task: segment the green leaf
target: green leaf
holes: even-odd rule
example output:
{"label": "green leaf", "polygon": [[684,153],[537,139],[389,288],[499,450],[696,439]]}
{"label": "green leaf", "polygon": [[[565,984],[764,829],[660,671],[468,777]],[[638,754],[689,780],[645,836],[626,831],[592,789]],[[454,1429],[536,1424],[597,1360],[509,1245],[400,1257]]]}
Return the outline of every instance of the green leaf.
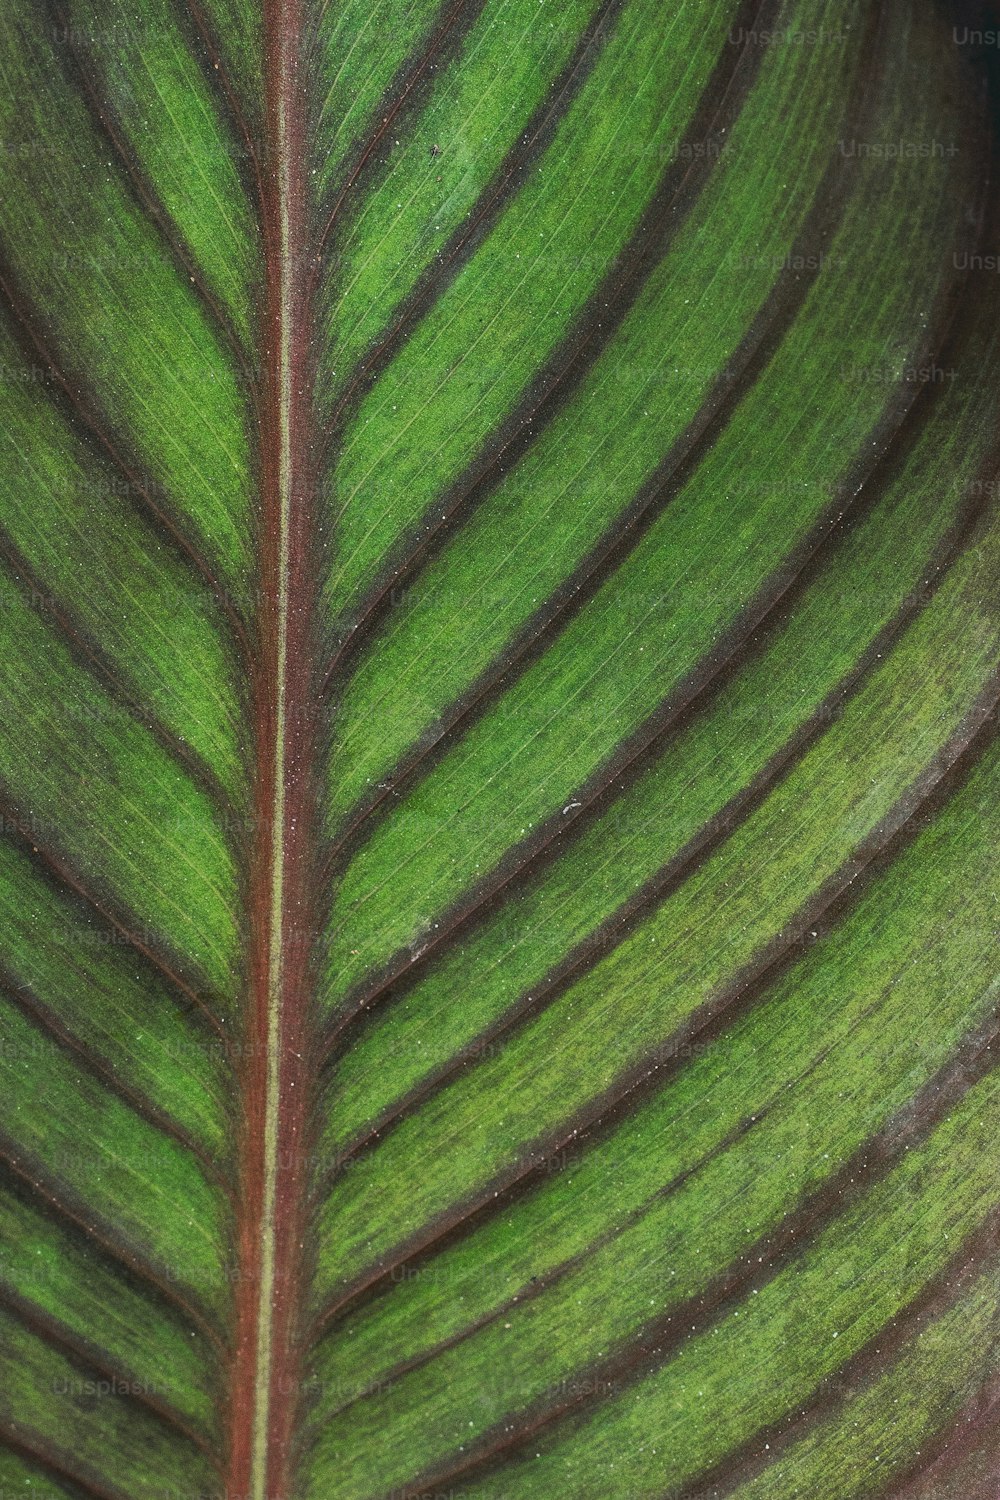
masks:
{"label": "green leaf", "polygon": [[897,0],[447,0],[401,4],[273,0],[3,0],[0,51],[0,655],[0,1493],[78,1500],[584,1500],[985,1499],[996,1491],[1000,1329],[997,900],[1000,542],[995,395],[1000,368],[999,210],[990,177],[995,76],[955,11]]}

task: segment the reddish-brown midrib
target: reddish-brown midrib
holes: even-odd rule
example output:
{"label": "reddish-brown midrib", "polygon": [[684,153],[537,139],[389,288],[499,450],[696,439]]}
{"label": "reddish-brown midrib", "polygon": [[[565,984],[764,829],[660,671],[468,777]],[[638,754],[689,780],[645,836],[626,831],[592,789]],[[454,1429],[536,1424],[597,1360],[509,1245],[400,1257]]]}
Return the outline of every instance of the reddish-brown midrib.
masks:
{"label": "reddish-brown midrib", "polygon": [[[262,338],[260,595],[257,668],[252,692],[256,762],[254,846],[250,874],[247,1020],[241,1055],[240,1203],[237,1226],[234,1347],[229,1412],[227,1500],[257,1500],[261,1481],[254,1471],[264,1207],[268,1176],[267,1124],[269,1007],[273,975],[274,860],[282,860],[281,953],[279,1004],[276,1206],[274,1215],[266,1482],[266,1500],[291,1500],[290,1457],[300,1375],[299,1305],[310,1087],[311,942],[314,929],[309,850],[314,846],[312,778],[312,628],[315,591],[311,557],[313,489],[309,463],[311,406],[306,260],[307,213],[303,99],[294,71],[302,34],[301,0],[265,0],[266,100],[263,197],[266,304]],[[288,514],[286,563],[282,567],[282,447],[287,430]],[[291,396],[285,413],[279,369],[281,347],[287,338],[291,352]],[[280,732],[283,738],[284,825],[275,826]],[[282,195],[289,230],[287,259],[282,242]],[[278,650],[283,614],[286,637],[284,672]],[[279,724],[280,677],[284,676],[284,725]],[[286,123],[283,142],[278,124],[283,103]]]}

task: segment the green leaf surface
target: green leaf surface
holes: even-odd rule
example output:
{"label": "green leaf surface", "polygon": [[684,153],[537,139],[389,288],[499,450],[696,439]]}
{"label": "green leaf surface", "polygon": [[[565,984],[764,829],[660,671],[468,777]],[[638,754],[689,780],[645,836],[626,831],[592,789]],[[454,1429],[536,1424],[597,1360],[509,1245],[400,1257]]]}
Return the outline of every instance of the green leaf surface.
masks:
{"label": "green leaf surface", "polygon": [[0,1494],[75,1500],[992,1500],[999,1482],[1000,1308],[998,904],[1000,545],[996,395],[1000,367],[994,73],[956,7],[891,0],[400,0],[0,0]]}

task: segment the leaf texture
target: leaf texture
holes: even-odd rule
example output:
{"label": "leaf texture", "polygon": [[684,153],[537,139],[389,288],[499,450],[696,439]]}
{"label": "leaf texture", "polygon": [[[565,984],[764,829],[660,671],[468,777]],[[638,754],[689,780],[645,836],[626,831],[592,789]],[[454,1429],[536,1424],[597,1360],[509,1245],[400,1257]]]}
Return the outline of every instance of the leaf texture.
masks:
{"label": "leaf texture", "polygon": [[890,0],[439,0],[4,0],[0,63],[0,920],[0,1493],[107,1500],[589,1500],[953,1500],[993,1496],[1000,1474],[993,1418],[1000,1395],[996,923],[998,567],[996,401],[1000,332],[992,83],[947,6]]}

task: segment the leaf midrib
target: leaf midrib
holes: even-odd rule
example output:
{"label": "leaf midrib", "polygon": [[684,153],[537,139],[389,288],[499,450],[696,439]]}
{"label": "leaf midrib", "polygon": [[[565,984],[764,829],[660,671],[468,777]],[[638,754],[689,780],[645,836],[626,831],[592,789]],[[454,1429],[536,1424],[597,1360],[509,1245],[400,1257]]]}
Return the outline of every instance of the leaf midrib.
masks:
{"label": "leaf midrib", "polygon": [[241,1084],[242,1110],[235,1351],[230,1392],[228,1493],[259,1500],[288,1493],[288,1449],[297,1380],[294,1375],[301,1236],[297,1231],[304,1194],[303,1140],[308,1096],[303,1065],[309,996],[303,937],[313,930],[307,879],[310,827],[312,736],[308,710],[313,682],[309,582],[311,487],[308,456],[311,395],[308,378],[309,304],[306,127],[298,66],[305,23],[301,0],[265,0],[265,157],[259,185],[264,247],[264,280],[260,338],[263,370],[259,428],[261,580],[254,690],[256,829],[249,879],[248,1007]]}

